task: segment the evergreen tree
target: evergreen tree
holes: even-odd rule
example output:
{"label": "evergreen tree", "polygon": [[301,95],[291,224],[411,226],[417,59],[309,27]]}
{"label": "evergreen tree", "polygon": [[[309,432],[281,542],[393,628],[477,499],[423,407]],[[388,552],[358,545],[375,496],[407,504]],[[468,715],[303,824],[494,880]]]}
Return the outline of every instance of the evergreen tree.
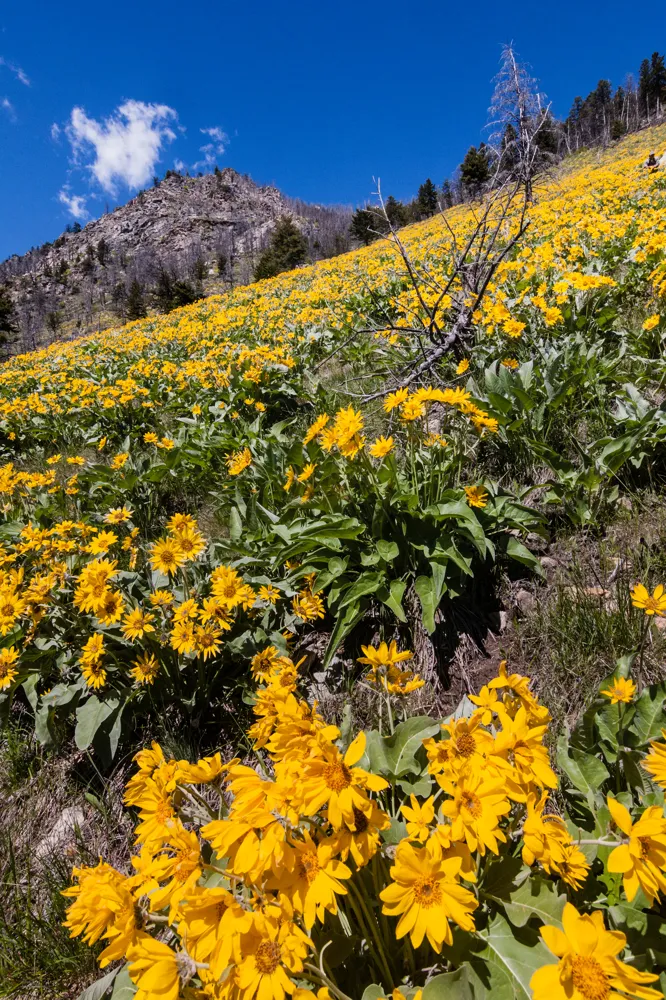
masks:
{"label": "evergreen tree", "polygon": [[518,136],[516,129],[510,121],[505,126],[500,145],[500,150],[502,169],[512,173],[515,169],[519,161]]}
{"label": "evergreen tree", "polygon": [[82,263],[82,273],[86,276],[90,276],[94,273],[95,267],[95,252],[92,245],[88,244],[87,251]]}
{"label": "evergreen tree", "polygon": [[126,304],[126,316],[129,321],[140,319],[145,317],[147,313],[142,286],[136,279],[131,282]]}
{"label": "evergreen tree", "polygon": [[199,283],[203,281],[207,274],[207,270],[205,262],[201,256],[199,255],[193,263],[192,272],[193,278]]}
{"label": "evergreen tree", "polygon": [[454,202],[452,186],[449,179],[445,179],[442,185],[442,206],[444,209],[448,209],[452,207]]}
{"label": "evergreen tree", "polygon": [[649,59],[644,59],[641,64],[639,73],[638,92],[639,111],[642,117],[648,117],[651,111],[651,68]]}
{"label": "evergreen tree", "polygon": [[8,291],[6,287],[0,285],[0,355],[5,356],[8,354],[7,347],[13,342],[18,331],[18,329],[15,319],[14,307]]}
{"label": "evergreen tree", "polygon": [[192,304],[202,298],[202,292],[194,288],[189,281],[182,279],[174,280],[170,309],[175,309]]}
{"label": "evergreen tree", "polygon": [[478,197],[484,185],[490,179],[490,170],[488,154],[483,142],[478,149],[473,146],[469,149],[460,167],[461,182],[464,190],[470,197]]}
{"label": "evergreen tree", "polygon": [[379,237],[379,219],[376,212],[373,212],[369,205],[363,208],[359,208],[353,213],[350,225],[350,233],[353,238],[364,245],[368,245]]}
{"label": "evergreen tree", "polygon": [[394,196],[390,195],[385,202],[385,209],[386,215],[393,228],[397,229],[406,225],[409,220],[409,213],[407,207],[401,202],[397,200]]}
{"label": "evergreen tree", "polygon": [[666,107],[666,68],[664,60],[664,56],[655,51],[651,56],[650,71],[650,90],[655,109],[662,113]]}
{"label": "evergreen tree", "polygon": [[541,115],[535,137],[535,141],[540,153],[540,166],[546,160],[551,160],[556,157],[559,150],[559,130],[561,127],[560,123],[555,121],[549,111],[544,110]]}
{"label": "evergreen tree", "polygon": [[417,205],[417,211],[421,219],[433,216],[438,210],[437,190],[431,179],[427,178],[426,180],[419,188],[416,201]]}
{"label": "evergreen tree", "polygon": [[304,263],[307,257],[307,240],[289,216],[285,216],[279,220],[271,238],[269,245],[261,255],[255,269],[255,280],[261,280],[295,268]]}
{"label": "evergreen tree", "polygon": [[97,258],[103,268],[108,260],[110,250],[109,245],[105,239],[101,238],[98,243],[96,248]]}

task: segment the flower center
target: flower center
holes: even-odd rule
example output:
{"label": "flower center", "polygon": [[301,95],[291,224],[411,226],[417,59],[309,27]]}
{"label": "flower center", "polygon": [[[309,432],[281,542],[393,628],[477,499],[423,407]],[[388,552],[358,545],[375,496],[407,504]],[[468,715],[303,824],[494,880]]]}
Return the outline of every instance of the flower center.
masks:
{"label": "flower center", "polygon": [[482,808],[480,800],[478,796],[472,792],[463,792],[461,807],[467,810],[475,819],[480,817],[482,813]]}
{"label": "flower center", "polygon": [[269,941],[264,941],[258,946],[255,959],[257,969],[261,974],[268,975],[274,973],[280,963],[281,953],[280,947],[277,943]]}
{"label": "flower center", "polygon": [[329,765],[325,768],[324,775],[324,780],[327,786],[335,792],[339,792],[351,785],[352,781],[352,776],[350,770],[343,761],[340,761]]}
{"label": "flower center", "polygon": [[415,898],[418,903],[426,908],[441,904],[441,890],[438,882],[433,877],[423,877],[414,883],[413,890]]}
{"label": "flower center", "polygon": [[638,840],[640,846],[641,852],[641,859],[645,860],[649,858],[650,848],[650,837],[639,837]]}
{"label": "flower center", "polygon": [[299,870],[300,876],[306,879],[309,885],[313,882],[320,871],[320,867],[317,856],[314,852],[308,852],[301,855]]}
{"label": "flower center", "polygon": [[600,963],[592,956],[576,955],[572,959],[572,974],[574,987],[588,1000],[607,1000],[610,990],[608,979]]}
{"label": "flower center", "polygon": [[353,810],[355,829],[356,834],[364,833],[368,828],[369,824],[368,819],[364,813],[359,808],[354,808]]}
{"label": "flower center", "polygon": [[469,757],[473,755],[476,749],[476,742],[473,736],[468,733],[463,733],[456,741],[456,749],[459,754],[464,757]]}

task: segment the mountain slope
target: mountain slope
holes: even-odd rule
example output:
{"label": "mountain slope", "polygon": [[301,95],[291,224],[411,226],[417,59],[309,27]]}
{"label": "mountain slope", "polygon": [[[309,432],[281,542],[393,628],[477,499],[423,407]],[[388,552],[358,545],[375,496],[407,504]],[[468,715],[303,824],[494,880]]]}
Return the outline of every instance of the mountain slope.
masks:
{"label": "mountain slope", "polygon": [[0,284],[6,281],[18,313],[22,345],[27,349],[64,336],[100,329],[124,317],[129,289],[134,281],[140,284],[150,307],[150,292],[165,269],[173,278],[190,281],[199,293],[210,294],[251,281],[258,255],[266,245],[278,219],[291,214],[308,241],[311,260],[326,256],[348,247],[348,209],[310,205],[285,197],[276,187],[256,185],[249,177],[228,169],[194,178],[171,172],[160,183],[140,193],[128,203],[87,224],[80,232],[66,232],[55,241],[0,263]]}

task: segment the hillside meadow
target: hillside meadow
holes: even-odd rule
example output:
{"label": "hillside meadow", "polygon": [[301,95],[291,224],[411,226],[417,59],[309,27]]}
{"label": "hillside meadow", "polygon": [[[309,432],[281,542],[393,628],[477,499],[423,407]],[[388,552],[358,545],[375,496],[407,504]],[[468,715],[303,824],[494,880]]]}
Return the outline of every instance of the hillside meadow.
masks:
{"label": "hillside meadow", "polygon": [[429,331],[436,307],[444,325],[460,291],[451,262],[475,230],[483,206],[466,204],[399,233],[413,276],[395,239],[94,336],[13,358],[0,368],[0,699],[5,735],[0,780],[9,803],[22,803],[26,783],[45,794],[62,760],[72,755],[63,800],[86,798],[71,838],[51,844],[50,880],[24,876],[34,861],[35,829],[11,807],[3,823],[0,996],[73,996],[98,975],[84,999],[151,1000],[310,1000],[394,1000],[659,998],[663,989],[666,869],[664,671],[666,596],[664,485],[666,290],[666,173],[640,167],[649,149],[666,147],[666,126],[569,159],[538,184],[524,235],[513,245],[519,221],[509,212],[497,230],[508,249],[474,314],[474,338],[410,381],[420,358],[412,330]]}

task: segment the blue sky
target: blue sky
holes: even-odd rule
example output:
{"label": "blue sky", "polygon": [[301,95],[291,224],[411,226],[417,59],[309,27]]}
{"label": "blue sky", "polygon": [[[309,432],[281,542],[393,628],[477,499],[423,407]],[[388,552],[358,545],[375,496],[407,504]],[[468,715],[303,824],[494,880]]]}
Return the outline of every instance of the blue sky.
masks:
{"label": "blue sky", "polygon": [[179,163],[194,172],[215,162],[250,174],[259,183],[274,183],[290,195],[312,201],[360,204],[373,192],[373,177],[381,177],[383,191],[407,199],[428,175],[439,183],[455,169],[466,149],[480,140],[502,41],[512,40],[521,57],[530,63],[557,115],[565,115],[575,94],[587,94],[603,76],[617,84],[655,49],[666,50],[666,17],[662,0],[645,0],[632,9],[617,0],[562,0],[556,5],[441,2],[398,3],[361,0],[206,2],[118,0],[110,7],[80,0],[17,2],[0,2],[0,259],[57,236],[74,217],[93,218]]}

